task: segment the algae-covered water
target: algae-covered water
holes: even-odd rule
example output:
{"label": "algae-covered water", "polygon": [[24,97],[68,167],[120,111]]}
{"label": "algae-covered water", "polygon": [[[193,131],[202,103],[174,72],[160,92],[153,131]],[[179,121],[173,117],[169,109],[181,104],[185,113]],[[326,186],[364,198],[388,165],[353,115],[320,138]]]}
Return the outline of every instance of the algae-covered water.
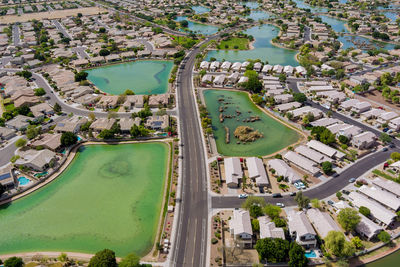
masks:
{"label": "algae-covered water", "polygon": [[73,252],[94,253],[105,248],[113,249],[118,256],[124,256],[131,252],[143,256],[150,250],[155,239],[163,197],[164,182],[167,170],[168,152],[168,145],[161,143],[145,143],[141,144],[105,145],[94,145],[83,147],[68,168],[54,181],[35,192],[21,199],[0,207],[0,254],[33,251],[66,251]]}
{"label": "algae-covered water", "polygon": [[[222,90],[205,90],[204,95],[206,105],[212,120],[212,124],[217,147],[219,153],[228,156],[261,156],[270,154],[280,150],[294,143],[299,139],[299,135],[293,130],[287,127],[266,114],[253,104],[245,92]],[[238,139],[234,135],[234,130],[239,126],[248,126],[262,133],[264,137],[253,142],[249,142],[245,144],[237,144]],[[224,115],[233,115],[233,118],[225,118],[223,122],[220,121],[220,108],[228,107],[222,111]],[[226,133],[225,126],[229,128],[230,132],[230,142],[228,145],[225,141]],[[253,122],[243,122],[246,118],[258,116],[260,120]],[[236,112],[239,111],[240,115]]]}
{"label": "algae-covered water", "polygon": [[168,92],[168,81],[173,65],[173,61],[151,60],[146,60],[142,61],[136,61],[106,66],[92,69],[85,71],[89,74],[88,79],[102,91],[111,94],[118,95],[123,93],[127,89],[131,89],[136,94],[142,95],[157,94],[162,94]]}

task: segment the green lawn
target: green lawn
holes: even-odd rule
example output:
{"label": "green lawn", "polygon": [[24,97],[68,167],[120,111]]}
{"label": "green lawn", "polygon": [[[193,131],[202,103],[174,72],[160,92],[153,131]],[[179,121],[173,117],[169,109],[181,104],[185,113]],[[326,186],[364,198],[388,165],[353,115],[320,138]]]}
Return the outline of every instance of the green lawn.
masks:
{"label": "green lawn", "polygon": [[225,49],[232,50],[248,50],[250,41],[246,38],[232,37],[228,39],[221,41],[217,48],[225,50]]}
{"label": "green lawn", "polygon": [[386,179],[394,181],[394,182],[398,182],[398,179],[395,177],[389,175],[377,169],[376,169],[371,172],[374,174],[380,176]]}
{"label": "green lawn", "polygon": [[7,112],[11,112],[15,110],[14,104],[7,104],[9,105],[5,105],[5,108]]}

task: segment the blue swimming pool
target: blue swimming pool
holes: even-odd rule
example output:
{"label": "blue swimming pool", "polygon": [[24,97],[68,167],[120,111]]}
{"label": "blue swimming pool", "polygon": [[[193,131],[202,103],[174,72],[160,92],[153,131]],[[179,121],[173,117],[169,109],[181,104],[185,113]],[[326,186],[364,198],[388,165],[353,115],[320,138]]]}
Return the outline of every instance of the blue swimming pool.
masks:
{"label": "blue swimming pool", "polygon": [[77,140],[80,141],[83,139],[79,136],[77,136]]}
{"label": "blue swimming pool", "polygon": [[29,179],[25,177],[19,177],[18,180],[20,186],[24,186],[30,183],[31,182],[30,179]]}
{"label": "blue swimming pool", "polygon": [[316,254],[314,250],[310,250],[312,251],[307,251],[305,254],[306,257],[309,258],[316,258]]}

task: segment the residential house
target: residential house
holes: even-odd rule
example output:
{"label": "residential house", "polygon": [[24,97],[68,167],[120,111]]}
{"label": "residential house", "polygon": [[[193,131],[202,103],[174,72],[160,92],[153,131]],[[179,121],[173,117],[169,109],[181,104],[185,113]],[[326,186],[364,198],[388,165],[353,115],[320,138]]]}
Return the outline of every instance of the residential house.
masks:
{"label": "residential house", "polygon": [[4,127],[0,127],[0,140],[10,140],[12,138],[16,136],[16,131],[13,129]]}
{"label": "residential house", "polygon": [[22,115],[17,115],[17,116],[10,120],[6,122],[5,121],[5,126],[9,128],[14,129],[17,131],[23,131],[31,124],[28,122],[32,120],[32,118]]}
{"label": "residential house", "polygon": [[270,221],[268,217],[267,216],[258,217],[259,224],[260,238],[260,239],[269,238],[276,238],[285,239],[285,234],[283,228],[276,227],[275,223]]}
{"label": "residential house", "polygon": [[351,144],[355,147],[359,149],[367,149],[375,145],[377,138],[375,134],[369,131],[367,131],[360,134],[353,136],[352,141],[351,139]]}
{"label": "residential house", "polygon": [[42,147],[50,150],[55,151],[61,146],[61,134],[59,133],[52,134],[48,133],[46,133],[42,135],[37,139],[30,144],[31,146],[36,148],[38,147]]}
{"label": "residential house", "polygon": [[284,159],[289,162],[290,162],[303,170],[312,174],[313,175],[315,175],[319,173],[320,171],[317,164],[314,162],[292,151],[288,151],[287,153],[283,155],[283,159]]}
{"label": "residential house", "polygon": [[293,210],[288,213],[288,225],[289,231],[291,238],[299,244],[307,249],[315,248],[317,244],[317,235],[308,219],[304,211],[298,212]]}
{"label": "residential house", "polygon": [[329,213],[323,212],[322,212],[318,209],[312,208],[314,209],[308,209],[306,214],[308,218],[322,239],[326,238],[326,237],[330,231],[341,231],[340,227],[338,226],[332,218]]}
{"label": "residential house", "polygon": [[253,233],[250,219],[250,215],[249,211],[243,210],[234,210],[233,212],[233,216],[229,222],[229,227],[231,235],[233,236],[236,241],[240,243],[246,248],[251,248],[252,246],[252,239]]}
{"label": "residential house", "polygon": [[20,158],[16,160],[15,165],[20,166],[24,166],[32,169],[36,171],[43,171],[47,169],[52,161],[54,161],[56,157],[56,153],[48,149],[39,150],[35,150],[29,149],[31,150],[21,151],[23,150],[18,151],[18,156],[19,154]]}
{"label": "residential house", "polygon": [[277,176],[281,176],[288,180],[291,183],[297,182],[297,181],[301,180],[301,177],[288,165],[282,160],[278,159],[272,159],[268,161],[268,168],[269,166],[271,173],[274,169],[273,173]]}
{"label": "residential house", "polygon": [[165,130],[168,126],[169,128],[169,117],[168,115],[156,116],[158,115],[148,116],[146,123],[145,124],[146,127],[156,130]]}
{"label": "residential house", "polygon": [[371,187],[364,185],[358,189],[359,192],[363,194],[369,198],[374,200],[378,202],[386,207],[391,209],[397,212],[400,208],[400,199],[388,192],[379,189],[374,187]]}
{"label": "residential house", "polygon": [[100,119],[96,119],[90,126],[90,129],[98,133],[104,130],[111,130],[111,129],[116,121],[117,120],[113,118],[107,119],[109,118],[98,118]]}
{"label": "residential house", "polygon": [[250,179],[254,179],[256,181],[256,185],[260,187],[267,186],[269,185],[269,181],[268,178],[262,159],[256,157],[246,158],[246,161],[248,170],[248,174]]}
{"label": "residential house", "polygon": [[361,214],[358,215],[362,218],[361,219],[360,221],[357,225],[355,229],[356,232],[370,240],[377,236],[383,229],[382,227],[376,224],[372,221],[363,215]]}
{"label": "residential house", "polygon": [[235,188],[238,187],[239,183],[239,179],[242,179],[243,175],[243,172],[240,160],[239,158],[224,158],[224,167],[225,179],[227,186],[231,188]]}
{"label": "residential house", "polygon": [[392,193],[394,195],[399,198],[400,196],[400,184],[397,183],[390,180],[383,179],[379,178],[376,178],[372,180],[372,184],[377,187],[384,191]]}
{"label": "residential house", "polygon": [[67,118],[65,119],[60,122],[59,121],[54,129],[55,132],[59,133],[68,132],[72,132],[76,134],[80,129],[80,127],[84,124],[88,122],[89,121],[85,118],[83,117],[73,116],[69,118]]}
{"label": "residential house", "polygon": [[316,140],[312,140],[307,143],[307,146],[323,154],[324,154],[330,158],[337,159],[341,159],[345,157],[345,154],[335,149]]}
{"label": "residential house", "polygon": [[302,145],[299,146],[295,148],[295,152],[315,162],[319,164],[321,164],[324,162],[329,161],[327,162],[332,162],[333,160],[325,155],[310,148],[306,146]]}

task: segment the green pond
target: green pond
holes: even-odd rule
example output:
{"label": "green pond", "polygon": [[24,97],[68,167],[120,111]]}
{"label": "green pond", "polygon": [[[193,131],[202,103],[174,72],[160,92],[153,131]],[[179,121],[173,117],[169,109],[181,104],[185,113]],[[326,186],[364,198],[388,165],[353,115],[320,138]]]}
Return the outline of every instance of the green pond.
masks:
{"label": "green pond", "polygon": [[381,266],[390,267],[395,267],[399,266],[400,260],[400,251],[397,251],[383,258],[373,262],[365,265],[365,266],[370,267],[383,267]]}
{"label": "green pond", "polygon": [[[294,143],[299,139],[299,135],[293,130],[280,123],[260,110],[257,106],[253,104],[245,92],[222,90],[204,90],[204,96],[206,105],[212,120],[212,124],[218,152],[223,155],[230,156],[261,156],[270,154],[280,150]],[[249,142],[245,144],[237,144],[238,139],[234,135],[234,130],[239,126],[248,126],[262,133],[263,137],[253,142]],[[220,108],[228,107],[223,112],[224,115],[231,115],[235,117],[226,119],[221,123],[219,118]],[[225,138],[225,126],[229,128],[230,134],[230,143],[226,145]],[[258,116],[260,120],[253,122],[243,122],[243,120],[251,116]],[[241,112],[238,116],[236,111]]]}
{"label": "green pond", "polygon": [[105,248],[113,249],[118,256],[124,256],[132,252],[142,256],[149,252],[155,239],[163,199],[164,183],[167,170],[169,151],[168,145],[163,143],[143,143],[141,144],[102,145],[93,145],[82,147],[71,164],[57,179],[33,193],[21,199],[0,207],[0,254],[33,251],[61,251],[93,253]]}
{"label": "green pond", "polygon": [[91,69],[86,71],[88,74],[88,79],[102,91],[106,93],[117,95],[122,94],[127,89],[131,89],[136,94],[142,95],[157,94],[162,94],[168,92],[168,82],[171,71],[173,67],[173,61],[149,60],[143,60],[141,61],[135,61]]}

